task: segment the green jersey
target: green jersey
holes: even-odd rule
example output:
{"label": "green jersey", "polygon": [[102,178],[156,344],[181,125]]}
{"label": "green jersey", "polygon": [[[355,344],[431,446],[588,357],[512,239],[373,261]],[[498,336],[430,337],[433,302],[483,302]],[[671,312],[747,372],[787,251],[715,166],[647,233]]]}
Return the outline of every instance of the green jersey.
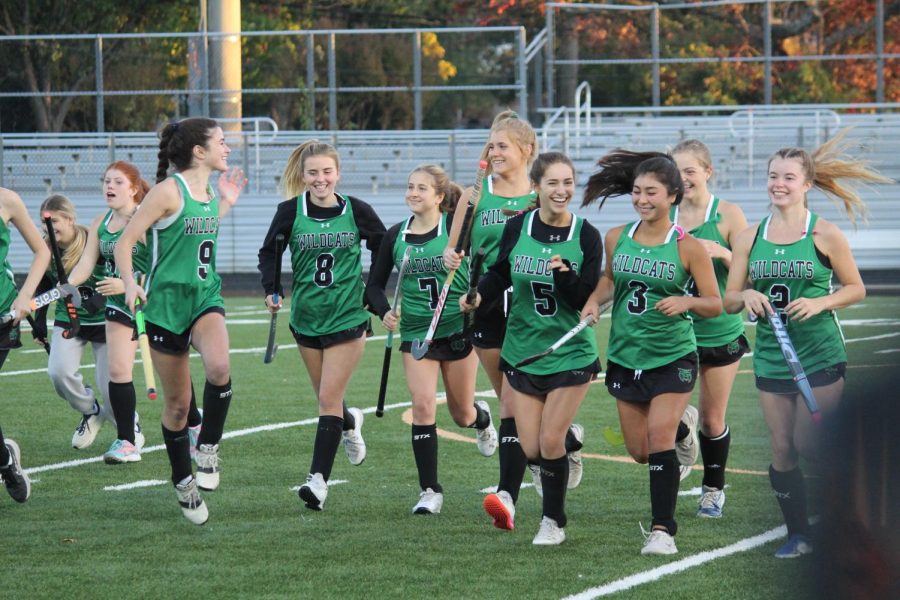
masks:
{"label": "green jersey", "polygon": [[9,312],[11,306],[18,294],[11,267],[8,261],[8,253],[11,241],[9,227],[1,218],[0,221],[0,269],[3,269],[0,273],[0,313],[4,313]]}
{"label": "green jersey", "polygon": [[[819,298],[831,293],[832,269],[823,262],[815,247],[812,233],[817,219],[817,215],[807,212],[806,234],[799,240],[790,244],[776,244],[767,240],[767,231],[771,216],[761,222],[749,256],[749,275],[753,289],[765,294],[776,311],[781,312],[792,301],[799,298]],[[843,337],[836,314],[828,309],[804,321],[789,319],[782,315],[801,364],[808,374],[847,360]],[[757,376],[775,379],[792,379],[792,375],[784,359],[778,343],[767,320],[761,318],[757,323],[756,344],[753,357],[754,371]]]}
{"label": "green jersey", "polygon": [[343,210],[335,217],[318,219],[308,216],[306,193],[296,198],[298,205],[290,237],[291,260],[293,275],[291,314],[291,325],[294,330],[305,336],[319,336],[332,334],[358,326],[367,321],[368,315],[364,308],[361,257],[361,240],[351,204],[346,197],[335,193]]}
{"label": "green jersey", "polygon": [[[535,210],[526,215],[520,235],[509,256],[510,270],[513,292],[501,357],[511,365],[550,346],[580,321],[580,311],[569,306],[560,296],[555,286],[550,262],[551,256],[558,255],[571,262],[570,268],[580,275],[583,256],[580,239],[583,219],[573,215],[568,236],[561,236],[560,241],[539,242],[532,235],[532,226],[539,213]],[[590,366],[599,358],[593,329],[586,328],[552,354],[521,369],[525,373],[543,376]]]}
{"label": "green jersey", "polygon": [[[105,321],[105,312],[101,309],[91,313],[87,309],[87,301],[96,295],[96,285],[105,275],[105,263],[99,256],[97,261],[93,266],[90,277],[77,288],[83,305],[76,312],[80,326],[91,325],[102,325]],[[61,300],[55,303],[54,321],[59,323],[68,324],[70,320],[65,302]],[[57,270],[55,258],[51,258],[47,273],[47,277],[52,281],[54,285],[58,283],[57,276]]]}
{"label": "green jersey", "polygon": [[[400,320],[401,341],[406,342],[424,338],[430,326],[438,301],[440,292],[449,272],[443,261],[443,251],[448,243],[448,214],[443,214],[439,220],[435,237],[424,243],[410,243],[408,229],[414,217],[409,217],[397,237],[392,250],[394,265],[401,265],[406,249],[410,248],[409,261],[406,272],[402,278]],[[445,302],[445,306],[434,339],[442,339],[461,332],[464,327],[464,314],[456,309],[459,297],[467,291],[469,278],[467,256],[456,272]]]}
{"label": "green jersey", "polygon": [[[121,278],[116,266],[114,256],[114,251],[124,227],[114,232],[109,231],[109,224],[115,211],[110,210],[100,223],[98,231],[100,258],[104,261],[104,272],[103,277]],[[147,249],[143,242],[138,242],[132,249],[132,263],[134,272],[146,273],[149,265]],[[106,307],[126,314],[130,318],[134,318],[125,301],[124,294],[107,297]]]}
{"label": "green jersey", "polygon": [[[730,343],[744,333],[743,318],[741,314],[728,314],[724,312],[718,316],[706,319],[692,312],[689,313],[694,322],[694,330],[698,346],[711,348],[720,346]],[[721,235],[718,225],[722,218],[718,210],[719,200],[716,196],[712,196],[707,208],[704,222],[688,232],[695,237],[712,241],[730,250],[729,242]],[[725,289],[728,277],[728,268],[721,259],[716,258],[712,260],[721,298],[725,297]],[[673,206],[670,215],[674,224],[678,223],[678,206]],[[693,296],[699,295],[692,279],[689,289]]]}
{"label": "green jersey", "polygon": [[472,218],[471,242],[472,254],[480,248],[484,248],[485,254],[482,269],[482,274],[487,271],[488,267],[495,263],[498,257],[500,241],[507,217],[502,210],[519,211],[527,209],[535,201],[537,194],[533,191],[525,195],[507,198],[493,194],[492,177],[486,177],[483,182],[481,196]]}
{"label": "green jersey", "polygon": [[668,364],[697,349],[691,318],[686,313],[670,317],[655,309],[655,304],[665,297],[686,295],[690,277],[682,263],[678,251],[677,228],[673,225],[663,243],[655,246],[645,246],[636,242],[633,238],[640,222],[625,226],[613,252],[612,265],[614,288],[614,301],[611,317],[612,322],[608,349],[609,360],[629,369],[647,370]]}
{"label": "green jersey", "polygon": [[219,201],[210,185],[206,188],[210,199],[204,202],[194,199],[184,178],[178,173],[172,176],[180,193],[181,207],[171,216],[161,220],[152,226],[148,243],[150,259],[150,272],[145,282],[148,300],[145,311],[147,321],[177,334],[185,333],[201,314],[213,307],[224,307],[221,291],[221,279],[215,270],[216,245],[219,223]]}

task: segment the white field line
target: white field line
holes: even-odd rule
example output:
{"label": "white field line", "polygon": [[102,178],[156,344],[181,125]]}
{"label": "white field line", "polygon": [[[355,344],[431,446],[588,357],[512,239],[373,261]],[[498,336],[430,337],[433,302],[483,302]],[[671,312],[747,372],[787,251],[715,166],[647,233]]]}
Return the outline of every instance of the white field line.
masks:
{"label": "white field line", "polygon": [[107,486],[103,487],[104,491],[126,491],[128,490],[146,487],[152,487],[166,484],[171,482],[162,480],[141,480],[130,483],[118,485]]}
{"label": "white field line", "polygon": [[893,333],[874,336],[860,338],[846,339],[845,344],[853,343],[857,342],[877,340],[890,338],[900,336],[900,332]]}
{"label": "white field line", "polygon": [[782,525],[758,535],[744,539],[732,544],[713,550],[703,552],[645,571],[620,579],[604,585],[588,589],[577,594],[567,596],[562,600],[590,600],[624,591],[646,583],[656,581],[666,576],[675,574],[720,558],[747,551],[785,536],[786,532],[786,527]]}
{"label": "white field line", "polygon": [[876,351],[876,354],[887,354],[900,352],[900,348],[896,348],[892,349],[888,349],[884,350]]}

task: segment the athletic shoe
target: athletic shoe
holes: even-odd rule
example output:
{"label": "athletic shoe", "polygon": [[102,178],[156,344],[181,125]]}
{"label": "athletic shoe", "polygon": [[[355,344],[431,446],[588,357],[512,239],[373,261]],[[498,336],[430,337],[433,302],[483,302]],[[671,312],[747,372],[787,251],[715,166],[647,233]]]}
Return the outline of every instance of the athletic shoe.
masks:
{"label": "athletic shoe", "polygon": [[201,444],[198,449],[196,458],[197,468],[197,483],[200,488],[207,491],[215,490],[219,486],[220,478],[219,457],[218,453],[219,449],[219,444]]}
{"label": "athletic shoe", "polygon": [[558,526],[557,522],[553,519],[544,515],[541,521],[539,530],[533,540],[533,545],[560,545],[565,541],[566,537],[564,529]]}
{"label": "athletic shoe", "polygon": [[328,493],[328,487],[321,473],[308,474],[305,484],[300,487],[298,492],[299,496],[305,503],[308,508],[319,511],[323,510],[324,502]]}
{"label": "athletic shoe", "polygon": [[95,441],[103,422],[103,418],[100,414],[98,406],[97,412],[90,415],[83,415],[81,420],[74,433],[72,439],[72,446],[77,449],[84,449],[88,447]]}
{"label": "athletic shoe", "polygon": [[191,460],[196,463],[198,450],[197,448],[200,432],[202,425],[198,425],[193,427],[188,427],[188,432],[190,447],[190,452]]}
{"label": "athletic shoe", "polygon": [[443,494],[439,492],[435,492],[432,488],[428,488],[421,492],[419,500],[412,510],[413,514],[439,514],[441,510],[443,502]]}
{"label": "athletic shoe", "polygon": [[722,490],[704,485],[702,487],[702,493],[697,514],[697,516],[707,518],[720,518],[722,515],[722,511],[725,501],[725,495],[724,490]]}
{"label": "athletic shoe", "polygon": [[802,555],[813,553],[813,547],[808,538],[802,534],[794,534],[789,537],[786,543],[777,550],[775,554],[775,558],[796,558]]}
{"label": "athletic shoe", "polygon": [[135,412],[134,431],[134,437],[135,441],[134,444],[135,448],[139,451],[144,447],[146,441],[140,425],[138,413]]}
{"label": "athletic shoe", "polygon": [[685,479],[691,472],[690,468],[696,463],[699,453],[698,424],[699,416],[697,408],[688,404],[681,419],[690,430],[690,434],[682,440],[676,443],[675,448],[679,464],[687,469],[682,468],[680,475],[681,480]]}
{"label": "athletic shoe", "polygon": [[[567,489],[574,489],[580,484],[583,476],[583,467],[582,454],[581,449],[567,453],[569,465],[569,478],[567,484]],[[569,429],[580,443],[583,443],[584,435],[584,429],[582,425],[578,424],[572,424]]]}
{"label": "athletic shoe", "polygon": [[641,526],[641,531],[645,538],[645,542],[641,551],[641,555],[669,555],[676,554],[678,551],[673,537],[666,530],[653,530],[647,533]]}
{"label": "athletic shoe", "polygon": [[23,503],[30,497],[31,485],[30,480],[26,473],[21,469],[21,452],[17,443],[13,439],[6,438],[5,444],[10,456],[9,462],[7,465],[0,467],[0,480],[2,480],[10,496],[18,503]]}
{"label": "athletic shoe", "polygon": [[479,400],[474,404],[486,412],[491,420],[486,428],[482,429],[476,429],[476,442],[478,450],[483,456],[488,457],[492,456],[496,452],[498,445],[498,439],[497,432],[493,424],[491,414],[490,408],[487,402]]}
{"label": "athletic shoe", "polygon": [[103,456],[104,462],[108,464],[118,464],[134,462],[139,462],[141,459],[140,449],[127,440],[118,439],[113,442],[108,451]]}
{"label": "athletic shoe", "polygon": [[355,466],[362,464],[366,457],[366,445],[363,439],[361,432],[364,420],[364,416],[362,412],[359,408],[354,407],[347,410],[354,416],[355,424],[355,428],[343,431],[342,436],[342,441],[350,463]]}
{"label": "athletic shoe", "polygon": [[206,505],[202,500],[197,489],[197,481],[192,475],[186,483],[176,484],[175,488],[179,503],[183,514],[188,520],[197,525],[202,525],[206,523],[208,519],[208,509]]}
{"label": "athletic shoe", "polygon": [[533,482],[534,488],[537,493],[539,497],[543,498],[543,493],[541,475],[541,470],[540,465],[534,464],[529,463],[528,466],[531,473]]}
{"label": "athletic shoe", "polygon": [[483,501],[483,506],[485,510],[493,519],[493,523],[496,528],[508,530],[514,530],[515,503],[508,492],[503,489],[495,493],[488,494]]}

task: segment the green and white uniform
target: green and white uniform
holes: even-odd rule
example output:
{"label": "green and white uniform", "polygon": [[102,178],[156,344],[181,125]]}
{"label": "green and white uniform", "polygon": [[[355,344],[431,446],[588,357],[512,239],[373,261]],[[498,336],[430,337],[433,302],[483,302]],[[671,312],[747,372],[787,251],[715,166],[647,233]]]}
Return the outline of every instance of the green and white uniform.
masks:
{"label": "green and white uniform", "polygon": [[[761,222],[749,256],[749,275],[753,289],[766,295],[775,310],[781,313],[790,302],[799,298],[819,298],[830,294],[832,289],[832,269],[825,265],[817,252],[812,235],[818,216],[807,211],[806,232],[800,240],[790,244],[776,244],[767,240],[767,232],[771,217],[767,217]],[[847,360],[842,332],[835,312],[828,309],[804,321],[787,319],[787,329],[801,363],[807,373],[812,373]],[[753,359],[755,376],[775,379],[792,379],[792,375],[784,359],[778,343],[767,320],[761,318],[757,323],[756,343]]]}
{"label": "green and white uniform", "polygon": [[185,333],[197,318],[212,307],[225,307],[221,294],[221,279],[215,269],[216,245],[219,223],[219,201],[211,186],[207,187],[209,202],[193,199],[186,181],[178,172],[172,176],[181,195],[181,209],[171,216],[152,225],[148,242],[150,258],[150,273],[145,283],[148,301],[144,312],[148,322],[177,334]]}
{"label": "green and white uniform", "polygon": [[[581,246],[581,230],[585,220],[574,215],[567,235],[558,241],[541,242],[532,237],[532,228],[539,212],[535,210],[526,215],[519,237],[509,255],[510,270],[513,292],[501,357],[508,365],[514,365],[523,359],[550,346],[580,321],[580,313],[563,300],[555,286],[550,262],[551,256],[558,255],[572,263],[570,268],[580,276],[584,258]],[[599,360],[594,333],[591,328],[586,328],[548,357],[518,369],[528,374],[545,376],[589,366]]]}
{"label": "green and white uniform", "polygon": [[15,283],[12,269],[8,261],[8,253],[11,241],[9,226],[0,218],[0,268],[2,268],[2,272],[0,272],[0,313],[5,313],[9,311],[18,294],[18,290]]}
{"label": "green and white uniform", "polygon": [[[115,211],[110,210],[101,222],[98,228],[98,233],[100,248],[100,257],[105,262],[104,277],[121,278],[115,263],[114,251],[124,227],[115,232],[110,232],[108,227]],[[149,258],[147,248],[142,242],[138,242],[132,249],[132,263],[134,272],[146,273],[149,265]],[[125,314],[129,319],[133,319],[133,315],[125,302],[124,294],[107,297],[106,307]]]}
{"label": "green and white uniform", "polygon": [[289,240],[293,278],[291,310],[291,328],[304,336],[320,336],[332,334],[359,326],[369,319],[363,303],[364,285],[362,278],[360,231],[354,218],[353,205],[345,196],[335,194],[343,208],[336,217],[319,219],[308,216],[305,192],[296,198],[297,208]]}
{"label": "green and white uniform", "polygon": [[[704,318],[692,312],[688,312],[693,321],[694,330],[698,347],[711,348],[722,346],[731,343],[744,333],[743,318],[741,314],[728,314],[724,312],[718,316],[710,318]],[[731,248],[728,242],[721,234],[717,224],[721,221],[721,215],[718,211],[719,199],[713,195],[707,207],[706,215],[703,223],[688,232],[696,238],[713,241],[730,250]],[[716,258],[712,260],[721,298],[725,297],[725,289],[728,277],[728,268],[721,259]],[[673,206],[670,213],[673,223],[678,224],[679,206]],[[693,280],[689,288],[693,295],[698,296]]]}
{"label": "green and white uniform", "polygon": [[[400,321],[401,342],[409,342],[424,338],[430,326],[442,287],[449,272],[443,262],[443,250],[448,245],[449,233],[448,214],[442,214],[437,226],[437,234],[429,241],[419,244],[407,242],[407,231],[414,217],[407,219],[392,248],[392,255],[395,266],[401,266],[406,249],[410,248],[409,263],[402,279]],[[467,292],[469,280],[468,258],[464,258],[452,282],[434,339],[443,339],[462,332],[465,324],[463,313],[456,309],[460,296]]]}
{"label": "green and white uniform", "polygon": [[496,262],[498,257],[500,242],[505,224],[509,217],[502,212],[503,210],[518,211],[525,210],[535,202],[537,195],[534,191],[524,195],[509,198],[496,195],[493,191],[493,181],[491,177],[485,177],[482,186],[481,196],[472,218],[471,246],[473,254],[478,248],[484,248],[485,254],[482,269],[482,274],[487,271],[488,267]]}
{"label": "green and white uniform", "polygon": [[673,225],[663,243],[655,246],[645,246],[632,239],[639,225],[639,221],[625,226],[613,252],[612,267],[614,286],[614,301],[611,317],[612,323],[608,348],[609,360],[631,370],[648,370],[668,364],[696,350],[696,340],[690,316],[684,314],[670,317],[655,309],[655,304],[665,297],[685,295],[690,278],[678,254],[677,228]]}
{"label": "green and white uniform", "polygon": [[[90,277],[77,288],[81,298],[82,306],[76,310],[80,327],[95,325],[103,325],[105,321],[105,314],[100,303],[99,309],[94,312],[88,312],[86,302],[96,295],[96,285],[106,274],[105,262],[99,258],[94,265]],[[61,300],[55,303],[54,321],[65,328],[70,322],[65,302]],[[54,286],[58,283],[56,275],[57,271],[55,260],[52,258],[46,275],[52,282]]]}

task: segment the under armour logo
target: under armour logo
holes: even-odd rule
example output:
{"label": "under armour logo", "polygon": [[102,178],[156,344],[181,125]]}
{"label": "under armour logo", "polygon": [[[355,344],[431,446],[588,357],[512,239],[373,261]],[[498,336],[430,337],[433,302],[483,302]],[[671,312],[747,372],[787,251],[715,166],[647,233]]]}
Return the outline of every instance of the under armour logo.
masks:
{"label": "under armour logo", "polygon": [[515,201],[511,199],[506,201],[506,205],[514,205]]}
{"label": "under armour logo", "polygon": [[161,342],[163,341],[163,337],[162,336],[154,335],[153,337],[153,341],[157,342]]}
{"label": "under armour logo", "polygon": [[541,248],[542,254],[550,254],[552,253],[552,249],[548,248]]}
{"label": "under armour logo", "polygon": [[560,241],[561,239],[561,235],[551,235],[550,234],[549,239],[551,242],[556,241]]}
{"label": "under armour logo", "polygon": [[331,227],[331,223],[327,223],[323,222],[324,223],[320,223],[320,227],[323,228],[329,228]]}
{"label": "under armour logo", "polygon": [[774,252],[775,255],[784,255],[785,253],[785,249],[775,249]]}
{"label": "under armour logo", "polygon": [[611,386],[615,389],[620,389],[621,387],[621,383],[617,382],[614,382]]}
{"label": "under armour logo", "polygon": [[202,207],[204,211],[208,212],[211,211],[211,207],[209,205],[205,205]]}
{"label": "under armour logo", "polygon": [[423,253],[425,252],[425,248],[423,247],[412,247],[412,251],[416,253]]}
{"label": "under armour logo", "polygon": [[651,253],[651,249],[645,248],[641,248],[640,251],[641,254],[645,253],[649,254]]}

